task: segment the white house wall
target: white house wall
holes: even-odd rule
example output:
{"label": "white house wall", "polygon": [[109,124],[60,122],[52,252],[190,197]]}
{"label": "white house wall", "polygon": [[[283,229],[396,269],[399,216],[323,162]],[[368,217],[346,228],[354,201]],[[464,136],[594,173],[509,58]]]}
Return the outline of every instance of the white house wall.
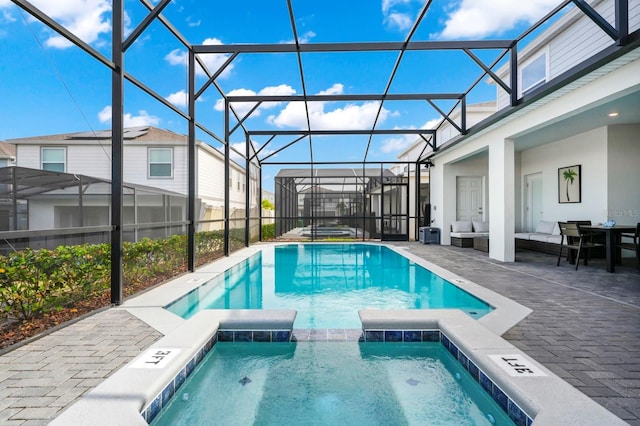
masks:
{"label": "white house wall", "polygon": [[[187,151],[186,146],[169,145],[165,142],[156,144],[147,142],[143,145],[134,145],[128,142],[124,148],[124,155],[125,161],[123,178],[125,182],[155,187],[183,194],[187,194]],[[17,144],[17,151],[18,166],[23,167],[41,169],[41,147],[66,147],[66,172],[111,180],[111,161],[107,153],[111,154],[111,144],[98,145],[94,143],[90,145],[78,143],[74,141],[61,141],[57,143],[43,140],[41,144]],[[148,147],[156,147],[158,146],[168,146],[173,147],[173,178],[148,178]]]}
{"label": "white house wall", "polygon": [[[124,171],[123,178],[125,182],[132,183],[159,188],[163,190],[184,194],[188,192],[187,186],[188,178],[188,154],[186,145],[174,145],[176,144],[145,142],[144,146],[136,142],[136,144],[127,144],[124,148]],[[169,147],[173,148],[173,176],[169,178],[148,178],[148,147]],[[110,169],[106,179],[110,179],[111,174]],[[85,173],[91,176],[91,173]]]}
{"label": "white house wall", "polygon": [[640,158],[640,125],[608,126],[608,146],[607,167],[609,171],[609,178],[607,182],[607,210],[601,215],[601,219],[614,219],[618,224],[634,225],[640,221],[640,168],[639,164]]}
{"label": "white house wall", "polygon": [[[198,149],[197,168],[197,192],[199,197],[204,201],[211,205],[224,208],[224,196],[225,186],[229,183],[225,181],[224,166],[224,159],[207,152],[204,148]],[[230,173],[233,184],[229,191],[230,203],[230,209],[244,209],[245,203],[245,192],[242,191],[242,184],[245,180],[245,170],[241,168],[236,164],[231,161]],[[241,180],[241,188],[238,192],[237,185],[239,177]],[[248,183],[245,187],[245,191],[249,189]]]}
{"label": "white house wall", "polygon": [[[626,93],[631,88],[637,87],[640,74],[640,60],[637,59],[611,71],[604,69],[595,73],[598,78],[591,76],[584,77],[584,81],[591,81],[578,88],[580,81],[567,88],[554,99],[553,95],[521,110],[504,120],[467,139],[454,148],[445,150],[434,156],[435,167],[431,170],[432,214],[438,226],[443,229],[443,243],[448,244],[450,240],[447,229],[455,218],[455,194],[455,169],[448,170],[457,162],[487,149],[502,149],[506,139],[514,139],[517,151],[517,135],[532,132],[537,128],[573,115],[590,105],[597,105],[619,93]],[[563,210],[545,211],[545,216],[556,212],[567,218],[578,216],[601,220],[601,216],[597,216],[607,204],[607,199],[599,194],[594,202],[588,201],[583,196],[583,203],[577,207],[581,214],[577,215],[578,210],[572,211],[570,206]],[[589,153],[584,159],[583,177],[588,180],[583,184],[597,187],[601,184],[596,180],[599,172],[592,169],[601,169],[605,177],[607,170],[606,151],[598,160],[596,164],[592,164],[594,159]],[[564,157],[557,157],[552,160],[561,165],[554,168],[566,165],[579,164],[583,157],[574,151]],[[491,250],[490,256],[499,260],[505,260],[513,256],[513,253],[496,253]],[[545,186],[545,194],[553,193],[557,199],[557,180],[553,180],[552,186]],[[525,173],[528,167],[525,160],[521,159],[521,173]],[[513,239],[514,229],[504,235],[504,239]],[[606,135],[603,135],[602,144],[606,146]],[[602,152],[599,147],[594,156]],[[514,157],[514,171],[517,156]],[[551,185],[548,180],[545,185]],[[489,196],[495,196],[492,191]],[[571,91],[571,87],[578,87]]]}
{"label": "white house wall", "polygon": [[[590,220],[595,223],[600,223],[604,221],[603,213],[606,208],[607,200],[607,128],[603,127],[565,139],[521,152],[521,159],[522,166],[520,183],[522,186],[523,176],[534,173],[542,173],[543,183],[543,220],[552,221],[581,220]],[[558,199],[558,168],[581,165],[581,183],[582,195],[580,203],[567,203],[559,204]]]}
{"label": "white house wall", "polygon": [[438,176],[437,180],[445,182],[442,189],[434,183],[431,187],[432,209],[432,219],[436,219],[433,226],[441,228],[441,238],[443,244],[450,244],[450,226],[452,222],[456,220],[457,203],[457,177],[483,177],[483,205],[484,219],[488,220],[490,213],[489,203],[488,202],[489,192],[488,159],[486,149],[475,157],[468,159],[463,159],[459,162],[448,164],[446,166],[438,161],[435,167],[430,169],[432,182],[436,182],[434,174]]}
{"label": "white house wall", "polygon": [[203,200],[212,205],[220,206],[224,206],[224,186],[226,183],[224,177],[224,162],[217,159],[198,150],[197,165],[197,192]]}
{"label": "white house wall", "polygon": [[[613,40],[596,25],[593,21],[577,10],[569,13],[580,13],[580,18],[571,25],[565,28],[560,25],[567,18],[563,18],[547,31],[557,33],[547,36],[543,35],[539,38],[547,42],[541,44],[537,44],[531,48],[525,48],[518,52],[520,64],[544,49],[548,49],[548,67],[549,71],[548,80],[552,79],[611,45]],[[615,27],[614,1],[598,1],[592,3],[596,11],[602,15],[611,25]],[[640,27],[640,0],[629,0],[629,22],[630,32]],[[510,102],[510,97],[500,86],[496,85],[497,90],[498,110],[508,106]],[[497,74],[508,83],[510,74],[508,68],[503,68]]]}

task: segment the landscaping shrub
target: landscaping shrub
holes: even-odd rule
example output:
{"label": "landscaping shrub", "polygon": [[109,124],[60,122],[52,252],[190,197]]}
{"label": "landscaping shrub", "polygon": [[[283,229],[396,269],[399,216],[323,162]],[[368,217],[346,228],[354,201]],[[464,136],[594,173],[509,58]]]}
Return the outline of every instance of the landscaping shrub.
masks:
{"label": "landscaping shrub", "polygon": [[275,224],[265,224],[263,225],[262,226],[262,239],[265,241],[271,240],[275,238]]}
{"label": "landscaping shrub", "polygon": [[[42,249],[34,250],[29,248],[0,257],[0,312],[4,312],[7,317],[18,320],[27,320],[45,312],[71,306],[75,302],[85,299],[108,296],[110,285],[111,264],[109,244],[85,244],[73,246],[60,246],[53,250]],[[125,295],[129,295],[141,289],[168,279],[187,270],[187,235],[174,235],[167,238],[153,240],[146,237],[137,242],[126,242],[122,244],[123,284]],[[206,264],[224,255],[224,233],[220,230],[195,233],[196,265]],[[230,231],[230,245],[232,249],[244,247],[244,228]]]}

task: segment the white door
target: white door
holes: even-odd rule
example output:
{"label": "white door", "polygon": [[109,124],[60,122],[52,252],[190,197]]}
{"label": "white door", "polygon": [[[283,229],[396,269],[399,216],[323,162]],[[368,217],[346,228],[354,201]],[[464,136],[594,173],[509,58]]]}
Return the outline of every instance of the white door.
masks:
{"label": "white door", "polygon": [[525,218],[525,228],[526,232],[534,232],[539,221],[543,219],[543,184],[542,173],[533,173],[525,176],[525,204],[524,208]]}
{"label": "white door", "polygon": [[457,220],[462,221],[483,221],[483,178],[474,176],[472,177],[459,177],[457,179]]}

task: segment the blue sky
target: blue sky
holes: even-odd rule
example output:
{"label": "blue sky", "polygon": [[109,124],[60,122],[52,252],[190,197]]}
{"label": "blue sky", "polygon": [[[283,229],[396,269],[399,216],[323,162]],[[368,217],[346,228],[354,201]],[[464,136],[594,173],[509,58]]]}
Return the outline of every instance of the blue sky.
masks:
{"label": "blue sky", "polygon": [[[67,42],[8,0],[0,0],[0,140],[49,134],[107,129],[110,125],[110,71],[87,54]],[[207,0],[174,0],[163,13],[192,44],[290,43],[293,39],[286,0],[211,1]],[[333,42],[403,41],[424,4],[424,0],[292,0],[297,32],[303,43]],[[558,0],[530,0],[522,3],[509,0],[471,0],[435,1],[411,41],[513,38],[557,5]],[[382,93],[397,57],[396,51],[371,53],[331,54],[319,53],[302,55],[307,93],[361,94]],[[187,77],[185,64],[186,50],[160,23],[154,23],[130,48],[125,57],[125,69],[160,95],[184,110]],[[432,92],[463,92],[482,70],[461,52],[435,52],[408,52],[404,57],[390,93]],[[296,55],[251,54],[239,56],[217,81],[227,94],[302,94]],[[107,0],[31,0],[34,4],[106,56],[110,57],[110,38],[111,2]],[[186,124],[181,117],[131,84],[127,84],[125,91],[126,126],[151,125],[183,133],[187,132]],[[357,102],[339,103],[313,104],[311,114],[315,128],[355,128],[370,124],[378,112],[378,103]],[[429,128],[441,118],[425,101],[384,103],[378,120],[379,128]],[[305,127],[303,104],[264,104],[246,123],[252,129],[297,129]],[[361,161],[369,137],[314,137],[314,161]],[[223,136],[223,119],[219,92],[211,87],[197,103],[197,120],[219,135]],[[398,152],[415,140],[415,136],[375,136],[372,141],[367,159],[373,161],[395,160]],[[271,158],[275,161],[309,161],[309,142],[303,141]],[[146,10],[139,1],[126,1],[125,6],[128,32],[145,16]],[[495,99],[496,88],[483,82],[470,94],[469,103]],[[214,71],[227,59],[222,55],[208,55],[204,58],[210,71]],[[272,152],[291,141],[293,137],[278,137],[262,153]],[[499,51],[475,51],[487,62],[492,62]],[[244,136],[237,132],[230,142],[242,150]],[[219,147],[217,143],[202,133],[198,137]],[[438,105],[447,112],[452,102],[444,101]],[[259,147],[268,138],[256,138]]]}

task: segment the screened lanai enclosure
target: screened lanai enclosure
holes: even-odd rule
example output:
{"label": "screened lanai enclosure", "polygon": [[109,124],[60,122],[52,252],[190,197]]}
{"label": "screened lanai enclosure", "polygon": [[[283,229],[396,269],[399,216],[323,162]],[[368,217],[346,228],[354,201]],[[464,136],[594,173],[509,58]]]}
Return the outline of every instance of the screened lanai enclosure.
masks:
{"label": "screened lanai enclosure", "polygon": [[[109,225],[111,181],[89,176],[11,166],[0,168],[0,230],[5,232],[5,237],[0,242],[0,254],[7,255],[13,251],[28,249],[46,249],[53,250],[60,246],[109,243],[111,229]],[[123,241],[136,242],[145,238],[160,239],[185,233],[186,199],[184,195],[152,187],[130,184],[124,184],[123,189]]]}
{"label": "screened lanai enclosure", "polygon": [[376,168],[371,167],[365,168],[283,169],[275,176],[275,236],[291,240],[330,240],[334,239],[357,240],[377,239],[386,240],[408,240],[410,232],[416,232],[415,222],[428,224],[429,218],[421,217],[419,209],[417,218],[410,210],[410,191],[422,188],[420,202],[424,205],[428,204],[428,183],[420,184],[420,176],[416,178],[415,169],[409,164],[395,165],[394,170],[401,170],[397,173],[381,164]]}
{"label": "screened lanai enclosure", "polygon": [[[96,38],[82,32],[91,26],[63,20],[52,8],[58,2],[12,0],[0,3],[0,13],[16,13],[25,19],[6,20],[25,38],[36,38],[32,53],[23,52],[24,46],[5,46],[21,52],[23,60],[5,65],[24,75],[32,67],[31,82],[4,91],[32,103],[20,111],[4,96],[12,127],[24,127],[20,136],[28,135],[30,124],[54,111],[63,111],[70,131],[87,133],[81,139],[47,135],[17,146],[16,165],[33,169],[46,169],[45,156],[56,150],[62,170],[71,177],[68,186],[21,198],[15,182],[5,181],[4,212],[0,240],[8,242],[35,237],[37,230],[24,224],[45,223],[40,231],[52,239],[100,231],[104,246],[79,248],[73,258],[95,263],[97,255],[106,260],[111,304],[122,304],[125,284],[165,280],[263,239],[263,217],[260,206],[266,188],[275,192],[275,237],[285,239],[416,240],[419,227],[431,224],[429,177],[435,155],[486,129],[613,60],[637,45],[637,34],[629,36],[629,1],[615,0],[615,16],[603,17],[584,0],[559,0],[519,34],[478,39],[437,37],[429,11],[451,9],[451,1],[393,2],[350,1],[351,10],[377,8],[383,14],[367,21],[363,14],[335,15],[345,2],[295,0],[242,2],[114,0],[92,15],[102,18]],[[527,44],[570,10],[577,10],[610,39],[601,52],[549,81],[538,59],[528,57]],[[393,5],[412,6],[402,31],[387,32],[381,41],[366,30],[392,23]],[[104,181],[89,184],[101,193],[86,193],[73,177],[90,176],[100,170]],[[41,67],[52,66],[54,78],[31,98],[26,95],[34,83],[42,84]],[[138,141],[126,138],[141,117],[150,130]],[[138,196],[138,209],[131,209],[131,190],[138,194],[150,187],[158,188],[147,197],[154,209]],[[473,118],[471,105],[493,105],[493,115]],[[80,53],[58,70],[50,58],[70,52]],[[52,203],[64,195],[72,204],[59,211],[57,223]],[[87,118],[97,116],[109,131],[95,131]],[[182,137],[180,142],[155,128],[167,126]],[[19,256],[21,246],[6,244],[11,256]],[[96,111],[85,107],[97,97],[102,102]],[[219,35],[221,25],[231,23],[234,30]],[[363,29],[346,36],[345,25]],[[309,16],[316,19],[313,30],[307,27]],[[131,238],[132,232],[146,233],[142,238]],[[41,96],[49,90],[61,96]],[[49,196],[49,205],[36,204]],[[90,228],[98,217],[99,230]],[[402,150],[413,145],[411,156]],[[52,46],[62,49],[50,56]]]}

